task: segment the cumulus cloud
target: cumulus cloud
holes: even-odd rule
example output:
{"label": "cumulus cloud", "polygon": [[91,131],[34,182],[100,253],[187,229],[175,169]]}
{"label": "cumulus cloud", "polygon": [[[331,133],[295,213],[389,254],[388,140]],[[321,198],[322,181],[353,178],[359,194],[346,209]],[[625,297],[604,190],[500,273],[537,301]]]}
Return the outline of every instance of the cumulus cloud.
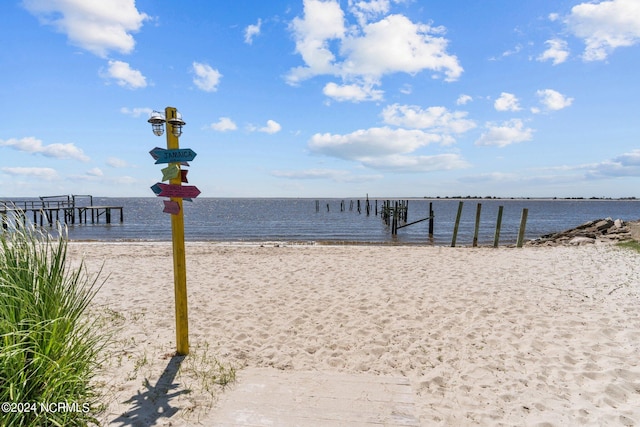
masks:
{"label": "cumulus cloud", "polygon": [[566,97],[566,96],[554,90],[550,89],[545,89],[543,90],[538,90],[536,93],[542,104],[546,110],[552,110],[554,111],[563,109],[570,106],[573,102],[573,98]]}
{"label": "cumulus cloud", "polygon": [[85,1],[53,0],[23,0],[22,3],[26,10],[37,17],[43,24],[53,26],[57,31],[66,35],[70,43],[103,58],[107,57],[108,52],[113,50],[122,53],[129,53],[134,49],[135,41],[131,34],[138,31],[149,16],[136,10],[135,0]]}
{"label": "cumulus cloud", "polygon": [[245,29],[245,37],[244,41],[248,44],[252,44],[253,40],[254,37],[260,34],[262,21],[259,18],[256,24],[254,24],[248,25]]}
{"label": "cumulus cloud", "polygon": [[26,176],[33,177],[46,180],[51,181],[55,180],[59,178],[58,172],[51,168],[33,167],[2,167],[0,169],[5,173],[12,175]]}
{"label": "cumulus cloud", "polygon": [[325,133],[313,135],[308,145],[311,152],[337,158],[359,162],[365,166],[377,169],[410,172],[442,170],[464,167],[468,164],[456,154],[447,154],[430,156],[413,154],[416,150],[434,143],[441,143],[444,139],[439,135],[425,132],[421,130],[393,129],[387,127],[359,130],[346,135]]}
{"label": "cumulus cloud", "polygon": [[222,76],[222,75],[218,70],[214,69],[209,65],[203,63],[193,62],[192,66],[195,76],[193,80],[194,84],[200,89],[206,92],[215,92]]}
{"label": "cumulus cloud", "polygon": [[566,41],[559,39],[553,39],[545,41],[545,43],[548,47],[542,54],[537,57],[537,60],[542,62],[550,60],[552,61],[553,65],[557,65],[566,61],[567,57],[568,59],[569,52]]}
{"label": "cumulus cloud", "polygon": [[325,95],[337,101],[349,101],[353,102],[382,100],[383,95],[383,91],[374,89],[371,85],[366,86],[355,84],[351,84],[339,85],[333,82],[331,82],[324,86],[323,92]]}
{"label": "cumulus cloud", "polygon": [[0,147],[9,147],[19,151],[36,154],[40,154],[47,157],[61,159],[70,159],[79,160],[85,162],[90,161],[89,157],[85,155],[83,151],[72,143],[63,144],[59,143],[44,145],[41,140],[31,137],[27,137],[19,139],[13,138],[6,140],[0,140]]}
{"label": "cumulus cloud", "polygon": [[494,102],[494,108],[498,111],[517,111],[521,110],[520,105],[519,107],[519,102],[516,96],[510,93],[502,92],[500,97]]}
{"label": "cumulus cloud", "polygon": [[342,78],[343,85],[334,84],[325,88],[325,94],[340,100],[377,100],[383,95],[381,91],[373,92],[372,88],[381,84],[381,78],[385,75],[396,73],[415,74],[425,70],[432,71],[435,77],[442,77],[447,81],[457,81],[463,70],[456,57],[447,53],[448,41],[442,36],[444,28],[413,22],[403,15],[395,14],[387,15],[376,21],[369,21],[389,11],[389,1],[349,2],[351,12],[359,22],[350,25],[339,3],[334,0],[304,0],[304,16],[294,18],[290,26],[296,45],[296,52],[300,54],[305,65],[291,69],[287,76],[288,83],[294,85],[317,75],[330,75]]}
{"label": "cumulus cloud", "polygon": [[465,105],[473,100],[474,99],[470,96],[465,94],[461,94],[456,101],[456,104],[459,105]]}
{"label": "cumulus cloud", "polygon": [[476,123],[472,120],[466,119],[467,112],[458,111],[450,112],[447,108],[439,106],[435,106],[424,109],[417,106],[393,104],[385,108],[382,113],[383,118],[385,123],[389,124],[417,129],[430,129],[431,131],[447,135],[450,134],[460,134],[468,131],[476,127]]}
{"label": "cumulus cloud", "polygon": [[258,129],[261,133],[262,132],[270,134],[274,134],[280,131],[281,130],[281,126],[280,124],[273,120],[267,120],[267,125]]}
{"label": "cumulus cloud", "polygon": [[233,120],[228,117],[220,117],[218,121],[210,125],[211,129],[222,132],[230,131],[238,129],[236,124]]}
{"label": "cumulus cloud", "polygon": [[493,146],[504,147],[516,143],[528,141],[533,138],[533,129],[529,128],[525,128],[524,123],[519,119],[514,119],[502,123],[501,125],[490,122],[486,124],[487,131],[482,134],[475,144],[481,146]]}
{"label": "cumulus cloud", "polygon": [[570,31],[576,36],[584,40],[586,46],[582,57],[586,61],[593,61],[604,60],[617,48],[630,46],[640,43],[640,3],[636,0],[612,0],[595,3],[591,2],[578,4],[571,9],[570,15],[566,18],[565,23]]}
{"label": "cumulus cloud", "polygon": [[89,176],[96,177],[100,177],[104,176],[104,175],[103,171],[99,168],[95,167],[87,171],[86,174]]}
{"label": "cumulus cloud", "polygon": [[109,60],[108,63],[108,69],[106,73],[101,73],[102,77],[116,80],[116,83],[120,86],[132,89],[145,88],[147,85],[146,79],[140,71],[131,68],[129,64],[123,61]]}

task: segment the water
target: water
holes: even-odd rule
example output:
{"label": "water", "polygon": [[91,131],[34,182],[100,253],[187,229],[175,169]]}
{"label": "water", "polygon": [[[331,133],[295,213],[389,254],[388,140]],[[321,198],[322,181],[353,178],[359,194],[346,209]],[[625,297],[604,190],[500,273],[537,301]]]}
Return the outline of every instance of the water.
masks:
{"label": "water", "polygon": [[[345,199],[346,211],[340,212],[341,199],[320,199],[320,211],[316,213],[316,199],[254,199],[198,198],[192,203],[184,202],[185,236],[186,241],[252,242],[256,241],[295,242],[359,242],[450,245],[459,200],[445,199],[410,199],[408,221],[414,221],[428,216],[429,202],[433,203],[435,217],[434,238],[431,242],[428,237],[428,221],[400,229],[396,238],[392,238],[390,230],[372,210],[376,203],[373,199],[371,216],[366,216],[362,199],[362,214],[357,213],[355,199],[353,211],[349,210],[351,199]],[[570,200],[486,199],[480,200],[466,199],[464,206],[456,245],[470,245],[473,238],[477,203],[482,203],[479,243],[486,246],[493,243],[498,207],[504,206],[500,241],[501,245],[516,243],[522,208],[529,208],[525,239],[534,239],[544,234],[565,230],[594,219],[610,217],[614,219],[633,220],[640,218],[640,200]],[[68,226],[70,240],[126,241],[171,241],[170,215],[163,213],[162,198],[94,198],[94,205],[124,206],[124,223],[118,223],[119,215],[113,215],[113,224],[77,224]],[[378,201],[378,210],[382,205],[382,201]],[[328,202],[330,209],[328,213],[326,208]]]}

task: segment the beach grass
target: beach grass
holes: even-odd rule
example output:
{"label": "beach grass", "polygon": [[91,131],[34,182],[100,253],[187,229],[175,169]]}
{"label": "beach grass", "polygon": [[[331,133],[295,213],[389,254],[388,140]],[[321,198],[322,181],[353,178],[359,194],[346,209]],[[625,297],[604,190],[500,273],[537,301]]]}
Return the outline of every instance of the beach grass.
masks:
{"label": "beach grass", "polygon": [[634,250],[640,253],[640,242],[639,242],[635,240],[630,240],[628,241],[624,241],[616,244],[619,247]]}
{"label": "beach grass", "polygon": [[84,313],[100,286],[97,274],[92,277],[87,274],[83,264],[72,270],[67,260],[67,242],[65,230],[60,227],[57,238],[29,225],[0,232],[0,402],[6,402],[0,415],[0,426],[72,426],[96,423],[93,413],[100,403],[91,380],[99,364],[99,355],[108,338]]}

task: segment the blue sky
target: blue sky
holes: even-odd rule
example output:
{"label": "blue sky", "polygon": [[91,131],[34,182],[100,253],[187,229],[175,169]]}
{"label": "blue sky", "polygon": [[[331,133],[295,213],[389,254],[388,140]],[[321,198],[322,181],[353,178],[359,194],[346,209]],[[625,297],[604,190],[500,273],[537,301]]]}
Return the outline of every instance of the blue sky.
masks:
{"label": "blue sky", "polygon": [[70,0],[6,1],[3,8],[0,103],[6,121],[0,128],[0,198],[62,194],[92,194],[96,196],[154,196],[149,187],[163,178],[148,151],[167,144],[164,136],[155,137],[147,120],[151,111],[177,107],[186,123],[179,145],[198,152],[189,169],[189,183],[201,189],[201,197],[284,197],[417,196],[640,197],[640,3],[636,0],[582,1],[495,0],[490,2],[394,0],[272,0],[268,1]]}

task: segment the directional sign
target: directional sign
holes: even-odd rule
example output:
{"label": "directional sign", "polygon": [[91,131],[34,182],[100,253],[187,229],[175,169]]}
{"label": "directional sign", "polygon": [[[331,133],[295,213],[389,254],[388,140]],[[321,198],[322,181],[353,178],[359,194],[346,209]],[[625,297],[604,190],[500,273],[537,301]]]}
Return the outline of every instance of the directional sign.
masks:
{"label": "directional sign", "polygon": [[157,196],[161,193],[162,189],[160,188],[159,183],[157,183],[150,187],[151,189],[155,194]]}
{"label": "directional sign", "polygon": [[188,148],[184,149],[164,149],[157,147],[150,151],[151,156],[156,160],[155,164],[179,162],[187,162],[193,160],[197,154],[192,150]]}
{"label": "directional sign", "polygon": [[180,211],[180,207],[178,203],[174,201],[166,200],[164,202],[164,208],[163,212],[165,213],[169,213],[175,215],[179,213]]}
{"label": "directional sign", "polygon": [[171,165],[167,167],[162,169],[161,171],[163,175],[162,181],[167,181],[179,177],[177,176],[181,176],[181,172],[180,167],[176,164],[171,164]]}
{"label": "directional sign", "polygon": [[184,183],[188,183],[187,175],[188,171],[189,170],[181,170],[181,182]]}
{"label": "directional sign", "polygon": [[166,184],[159,183],[155,185],[157,185],[161,188],[161,192],[157,196],[164,197],[194,198],[195,198],[201,193],[199,189],[195,186],[184,186],[180,185]]}

